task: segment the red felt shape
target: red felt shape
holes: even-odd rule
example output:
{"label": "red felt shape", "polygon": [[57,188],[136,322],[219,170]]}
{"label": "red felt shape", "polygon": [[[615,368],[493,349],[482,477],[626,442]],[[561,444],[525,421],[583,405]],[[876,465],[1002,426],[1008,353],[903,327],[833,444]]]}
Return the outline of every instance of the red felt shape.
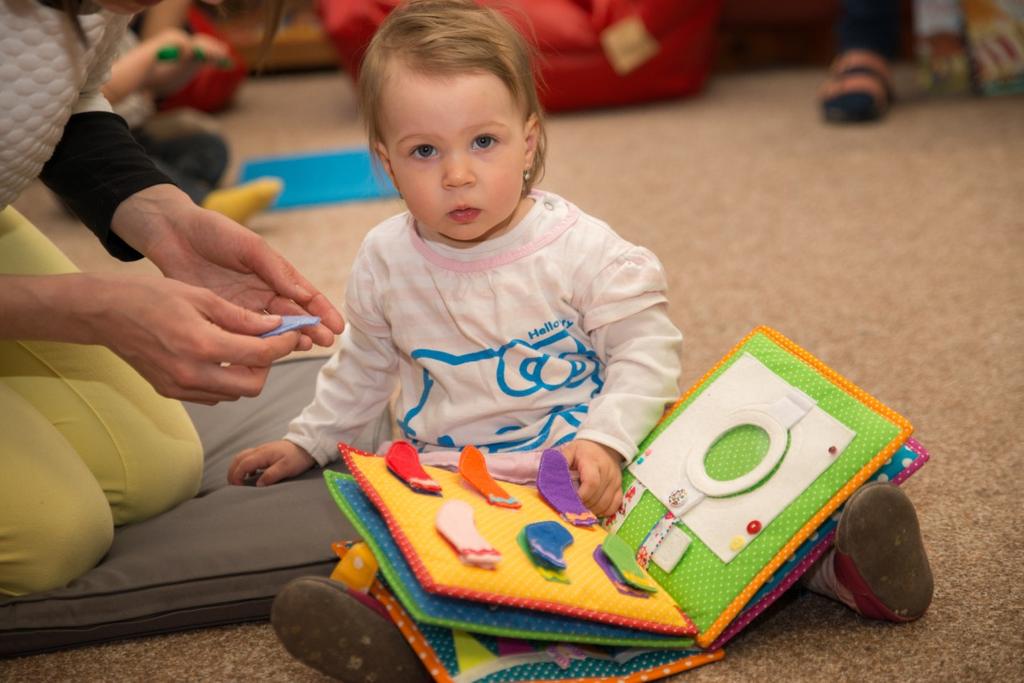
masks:
{"label": "red felt shape", "polygon": [[420,463],[418,451],[410,443],[403,441],[395,441],[389,449],[385,457],[385,463],[388,469],[413,490],[419,493],[440,494],[442,489],[439,483],[428,475]]}

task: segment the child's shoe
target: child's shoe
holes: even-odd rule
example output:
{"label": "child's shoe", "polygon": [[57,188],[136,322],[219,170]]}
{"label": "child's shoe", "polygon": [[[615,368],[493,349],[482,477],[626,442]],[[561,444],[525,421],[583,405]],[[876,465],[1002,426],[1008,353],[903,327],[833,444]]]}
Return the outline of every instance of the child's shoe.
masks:
{"label": "child's shoe", "polygon": [[854,493],[848,501],[836,529],[835,546],[812,571],[805,582],[810,589],[837,599],[866,618],[902,622],[912,621],[922,616],[930,604],[933,592],[933,580],[913,504],[902,490],[891,484],[877,482],[866,485]]}
{"label": "child's shoe", "polygon": [[286,584],[276,597],[272,605],[271,622],[277,636],[289,653],[303,663],[327,675],[349,683],[399,681],[412,683],[432,680],[401,632],[385,615],[382,608],[372,598],[350,592],[340,583],[324,577],[301,577]]}

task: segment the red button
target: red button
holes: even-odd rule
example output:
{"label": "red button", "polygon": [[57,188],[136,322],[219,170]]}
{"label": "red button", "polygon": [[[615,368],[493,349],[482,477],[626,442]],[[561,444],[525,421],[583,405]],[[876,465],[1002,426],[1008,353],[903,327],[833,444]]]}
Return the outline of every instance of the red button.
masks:
{"label": "red button", "polygon": [[747,532],[752,535],[756,534],[760,531],[762,527],[761,523],[757,520],[753,520],[747,524]]}

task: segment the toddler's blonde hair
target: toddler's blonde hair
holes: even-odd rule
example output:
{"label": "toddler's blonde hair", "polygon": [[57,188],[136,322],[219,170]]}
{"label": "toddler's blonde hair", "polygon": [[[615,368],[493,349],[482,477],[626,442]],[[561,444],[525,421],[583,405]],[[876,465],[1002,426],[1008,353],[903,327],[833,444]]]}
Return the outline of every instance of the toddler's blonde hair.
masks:
{"label": "toddler's blonde hair", "polygon": [[381,25],[368,46],[361,64],[358,85],[360,101],[371,150],[375,155],[378,144],[384,143],[380,123],[381,96],[389,65],[394,60],[419,73],[432,76],[451,76],[475,72],[491,73],[503,82],[523,110],[525,122],[532,114],[538,120],[538,137],[533,162],[524,181],[524,196],[543,175],[546,144],[543,117],[532,67],[533,50],[524,38],[499,12],[470,0],[411,0],[394,9]]}

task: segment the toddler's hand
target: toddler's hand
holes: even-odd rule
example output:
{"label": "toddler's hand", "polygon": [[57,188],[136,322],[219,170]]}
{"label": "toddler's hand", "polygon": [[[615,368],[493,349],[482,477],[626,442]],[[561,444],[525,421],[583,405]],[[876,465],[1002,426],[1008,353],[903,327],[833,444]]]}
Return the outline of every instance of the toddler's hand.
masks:
{"label": "toddler's hand", "polygon": [[598,443],[586,440],[574,440],[561,448],[570,468],[578,472],[580,480],[579,495],[583,503],[597,516],[607,516],[613,514],[619,507],[622,499],[621,482],[621,469],[622,457],[614,450]]}
{"label": "toddler's hand", "polygon": [[237,453],[228,469],[228,482],[233,485],[241,485],[246,476],[258,470],[264,471],[256,482],[256,486],[267,486],[298,475],[311,468],[315,463],[314,459],[302,448],[287,440],[277,440]]}

